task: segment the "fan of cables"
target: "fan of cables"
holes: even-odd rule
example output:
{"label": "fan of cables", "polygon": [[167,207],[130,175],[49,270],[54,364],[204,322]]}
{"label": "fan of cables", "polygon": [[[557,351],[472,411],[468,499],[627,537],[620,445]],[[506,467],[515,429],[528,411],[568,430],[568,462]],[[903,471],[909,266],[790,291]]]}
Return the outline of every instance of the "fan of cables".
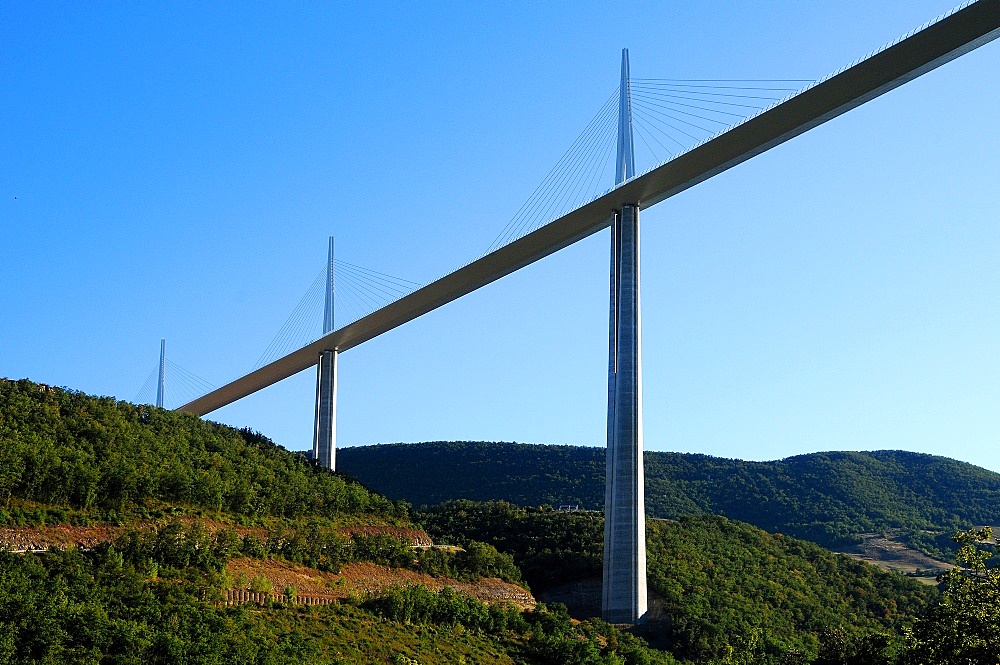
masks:
{"label": "fan of cables", "polygon": [[[416,282],[397,277],[340,260],[334,260],[334,315],[335,327],[341,327],[362,318],[410,293],[421,285]],[[325,262],[310,287],[302,297],[284,324],[254,365],[254,370],[314,341],[323,335],[323,318],[328,267]]]}

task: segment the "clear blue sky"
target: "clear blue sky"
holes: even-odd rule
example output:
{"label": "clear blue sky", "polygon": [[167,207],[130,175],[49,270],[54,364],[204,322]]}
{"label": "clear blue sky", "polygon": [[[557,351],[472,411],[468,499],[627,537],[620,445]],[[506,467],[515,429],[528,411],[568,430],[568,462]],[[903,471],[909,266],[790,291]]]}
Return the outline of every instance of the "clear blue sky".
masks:
{"label": "clear blue sky", "polygon": [[[635,78],[818,79],[952,7],[950,0],[774,2],[409,3],[85,3],[3,2],[0,11],[0,374],[132,400],[153,368],[164,336],[170,360],[218,386],[250,369],[312,281],[325,257],[327,235],[336,235],[339,259],[424,283],[477,256],[485,249],[617,85],[620,49],[628,46]],[[950,456],[1000,471],[1000,130],[1000,45],[995,42],[642,214],[645,439],[647,448],[763,460],[823,450],[906,449]],[[608,236],[604,232],[341,356],[338,444],[465,439],[604,445],[606,392]],[[314,376],[312,369],[209,416],[226,423],[255,428],[292,450],[310,448]]]}

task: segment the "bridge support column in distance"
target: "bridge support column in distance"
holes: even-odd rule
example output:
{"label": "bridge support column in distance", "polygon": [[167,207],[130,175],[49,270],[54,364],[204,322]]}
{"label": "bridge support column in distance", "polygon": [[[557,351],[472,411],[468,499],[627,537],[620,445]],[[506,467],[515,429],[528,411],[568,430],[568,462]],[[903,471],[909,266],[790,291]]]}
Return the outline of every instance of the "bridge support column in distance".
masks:
{"label": "bridge support column in distance", "polygon": [[337,363],[337,351],[331,350],[321,352],[317,368],[317,376],[315,426],[313,450],[313,457],[322,467],[335,470],[336,442]]}
{"label": "bridge support column in distance", "polygon": [[641,361],[641,325],[639,289],[639,211],[637,205],[626,205],[615,215],[612,227],[612,250],[611,283],[608,427],[602,616],[607,622],[634,624],[644,622],[647,611],[646,555],[642,429]]}
{"label": "bridge support column in distance", "polygon": [[164,408],[165,388],[165,339],[161,339],[160,357],[158,369],[158,376],[156,402],[156,406],[160,408]]}

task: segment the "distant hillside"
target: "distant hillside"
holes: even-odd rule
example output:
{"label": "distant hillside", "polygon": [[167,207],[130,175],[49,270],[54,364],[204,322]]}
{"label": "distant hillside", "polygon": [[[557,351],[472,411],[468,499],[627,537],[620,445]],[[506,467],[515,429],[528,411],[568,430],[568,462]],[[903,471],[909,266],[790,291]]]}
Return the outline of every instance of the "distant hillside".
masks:
{"label": "distant hillside", "polygon": [[[1000,512],[1000,474],[947,458],[900,451],[814,453],[770,462],[748,462],[700,455],[646,451],[646,504],[648,516],[675,519],[688,515],[717,514],[834,548],[854,543],[858,534],[900,529],[903,540],[925,552],[944,557],[953,549],[949,537],[954,531],[976,525],[995,523]],[[474,442],[439,442],[416,444],[393,444],[348,448],[338,451],[338,467],[391,499],[404,499],[415,505],[431,505],[450,499],[507,500],[523,506],[577,504],[586,509],[603,510],[605,467],[603,448]]]}

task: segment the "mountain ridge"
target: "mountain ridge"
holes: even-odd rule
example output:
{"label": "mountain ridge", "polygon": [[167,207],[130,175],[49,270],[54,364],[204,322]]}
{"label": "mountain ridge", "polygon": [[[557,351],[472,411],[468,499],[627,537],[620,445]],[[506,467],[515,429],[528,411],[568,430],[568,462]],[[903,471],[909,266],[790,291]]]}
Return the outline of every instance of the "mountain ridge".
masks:
{"label": "mountain ridge", "polygon": [[[804,454],[773,461],[748,461],[691,453],[645,451],[646,507],[649,517],[673,519],[693,515],[716,514],[755,525],[770,532],[781,532],[834,548],[855,545],[862,534],[894,530],[910,546],[938,558],[947,558],[954,549],[949,537],[956,531],[993,522],[1000,513],[1000,474],[946,457],[903,451],[835,451]],[[604,448],[499,442],[428,442],[342,448],[338,455],[339,468],[390,499],[405,500],[415,505],[431,505],[452,499],[505,500],[520,505],[578,505],[583,509],[602,510],[604,499]]]}

